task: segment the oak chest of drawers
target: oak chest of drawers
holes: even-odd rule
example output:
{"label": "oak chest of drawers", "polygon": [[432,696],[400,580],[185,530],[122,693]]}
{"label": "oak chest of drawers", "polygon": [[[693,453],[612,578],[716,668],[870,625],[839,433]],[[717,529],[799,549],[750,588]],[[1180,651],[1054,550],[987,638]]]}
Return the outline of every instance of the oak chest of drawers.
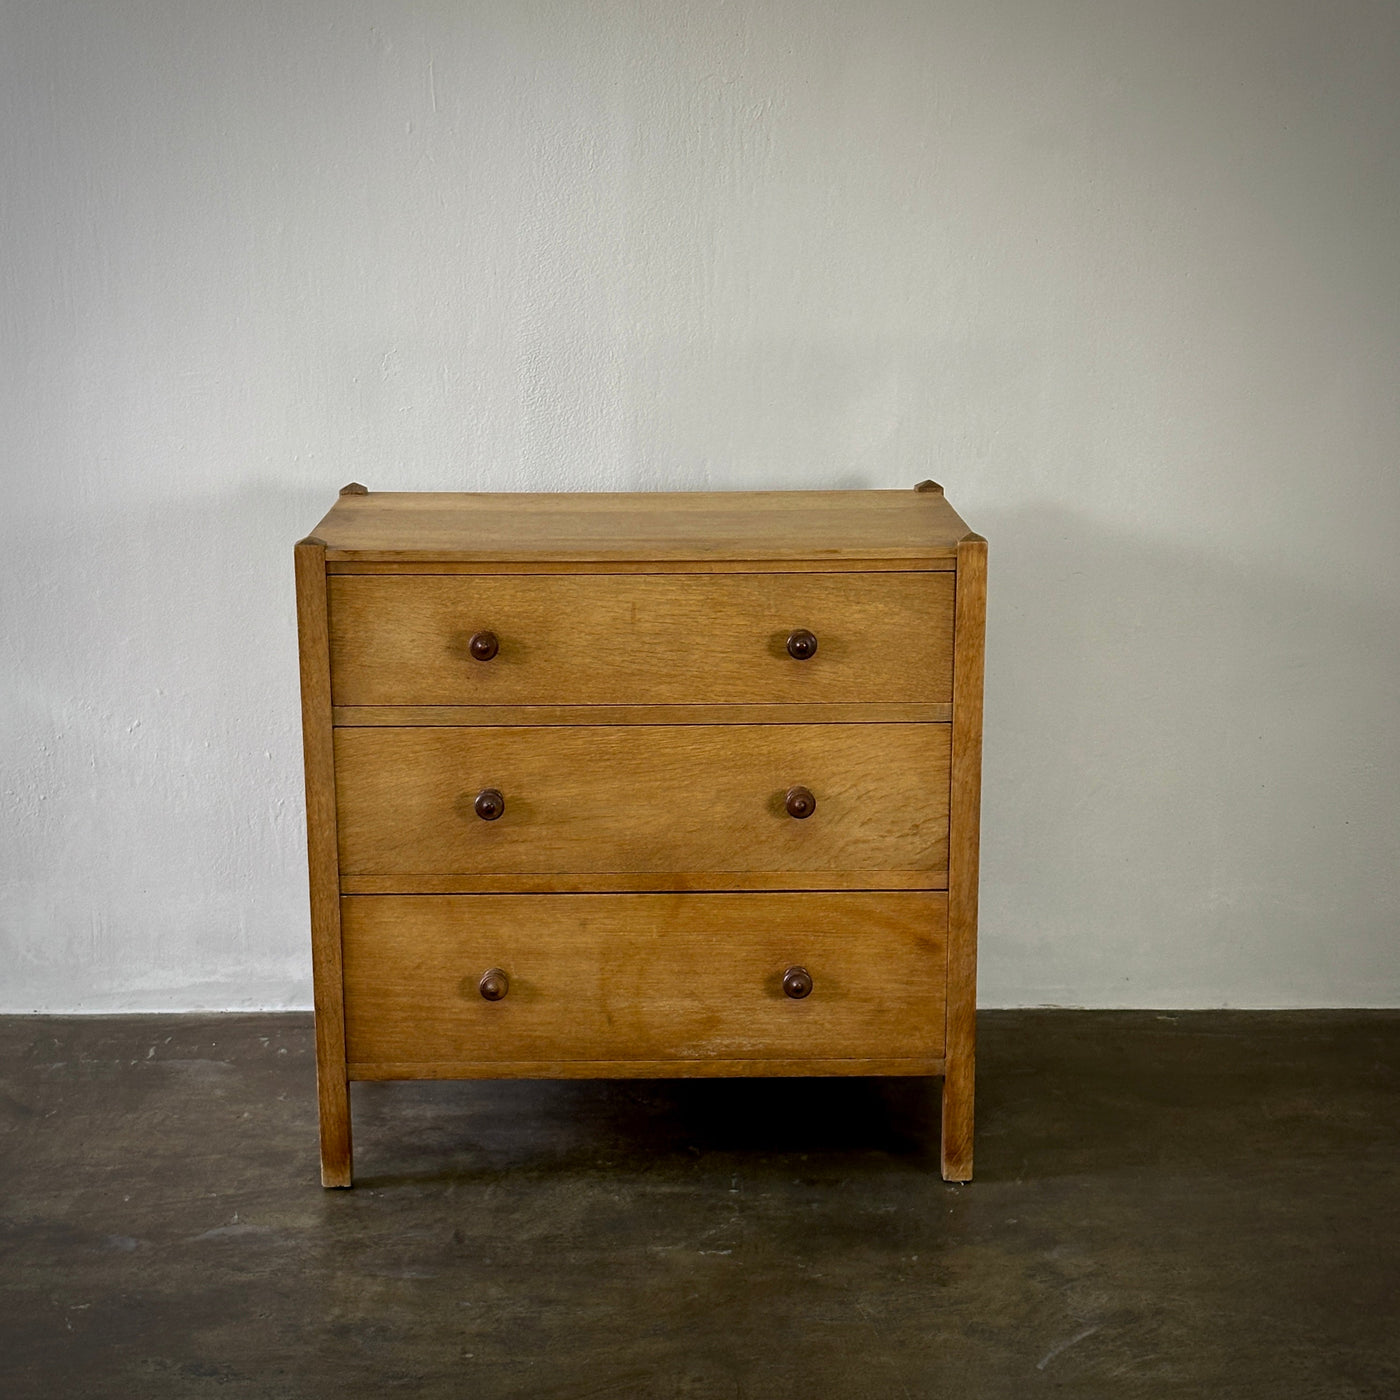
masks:
{"label": "oak chest of drawers", "polygon": [[971,1178],[978,830],[986,541],[969,531],[932,482],[910,491],[505,495],[371,493],[353,483],[295,553],[305,754],[322,1177],[327,1187],[351,1184],[351,1079],[789,1075],[942,1075],[942,1171],[952,1181]]}

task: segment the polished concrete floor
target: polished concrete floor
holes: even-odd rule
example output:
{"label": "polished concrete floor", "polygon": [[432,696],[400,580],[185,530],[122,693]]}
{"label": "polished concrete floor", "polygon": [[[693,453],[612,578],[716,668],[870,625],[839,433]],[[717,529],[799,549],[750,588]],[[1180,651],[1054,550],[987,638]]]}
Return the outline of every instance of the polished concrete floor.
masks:
{"label": "polished concrete floor", "polygon": [[109,1397],[735,1397],[843,1400],[847,1397],[1269,1397],[1400,1397],[1400,1013],[1013,1013],[983,1014],[976,1183],[946,1186],[936,1169],[936,1092],[915,1081],[739,1081],[355,1085],[357,1189],[324,1193],[316,1182],[311,1032],[307,1017],[0,1018],[0,1397]]}

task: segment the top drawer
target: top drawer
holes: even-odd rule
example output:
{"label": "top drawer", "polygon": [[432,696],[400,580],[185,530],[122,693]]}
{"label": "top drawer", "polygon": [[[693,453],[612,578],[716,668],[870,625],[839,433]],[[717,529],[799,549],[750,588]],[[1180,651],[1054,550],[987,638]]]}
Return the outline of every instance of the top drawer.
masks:
{"label": "top drawer", "polygon": [[[947,702],[951,699],[954,576],[951,572],[760,574],[337,575],[327,579],[333,702],[339,706],[431,705]],[[789,638],[798,628],[816,636],[816,652],[803,660],[788,653]],[[487,661],[473,658],[472,637],[490,632],[498,647]]]}

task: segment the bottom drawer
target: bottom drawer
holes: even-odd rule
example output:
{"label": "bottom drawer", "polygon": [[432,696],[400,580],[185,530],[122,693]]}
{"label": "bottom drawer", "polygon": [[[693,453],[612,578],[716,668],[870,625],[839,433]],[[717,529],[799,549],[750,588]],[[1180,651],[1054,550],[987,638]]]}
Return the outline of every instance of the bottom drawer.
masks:
{"label": "bottom drawer", "polygon": [[[420,896],[347,896],[341,900],[347,1051],[351,1078],[446,1077],[526,1075],[883,1072],[933,1072],[944,1048],[947,896],[939,892],[847,893],[700,893]],[[479,982],[489,968],[505,972],[509,988],[500,1000],[484,999]],[[784,991],[784,974],[799,967],[811,977],[811,993],[796,1000]]]}

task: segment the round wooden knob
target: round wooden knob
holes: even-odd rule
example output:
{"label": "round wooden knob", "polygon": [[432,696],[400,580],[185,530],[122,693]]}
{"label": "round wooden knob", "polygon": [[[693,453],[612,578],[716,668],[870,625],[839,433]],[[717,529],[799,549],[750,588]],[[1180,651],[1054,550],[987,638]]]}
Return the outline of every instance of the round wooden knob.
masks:
{"label": "round wooden knob", "polygon": [[471,637],[469,643],[469,650],[473,659],[483,662],[489,661],[497,655],[499,648],[499,643],[496,634],[488,630],[475,633]]}
{"label": "round wooden knob", "polygon": [[800,661],[809,659],[816,654],[818,647],[818,639],[814,633],[807,629],[799,628],[793,630],[787,639],[786,650],[791,657]]}
{"label": "round wooden knob", "polygon": [[474,802],[474,809],[477,816],[484,821],[493,821],[501,817],[505,809],[504,797],[499,789],[489,788],[479,792]]}
{"label": "round wooden knob", "polygon": [[816,811],[816,797],[806,786],[792,786],[785,795],[785,809],[790,816],[796,819],[806,819]]}
{"label": "round wooden knob", "polygon": [[479,980],[478,989],[482,999],[493,1002],[500,1001],[507,995],[509,988],[509,979],[506,972],[499,968],[492,968],[485,972]]}
{"label": "round wooden knob", "polygon": [[791,966],[784,973],[782,983],[783,990],[786,996],[792,999],[803,999],[810,995],[813,989],[813,980],[806,968],[799,966]]}

